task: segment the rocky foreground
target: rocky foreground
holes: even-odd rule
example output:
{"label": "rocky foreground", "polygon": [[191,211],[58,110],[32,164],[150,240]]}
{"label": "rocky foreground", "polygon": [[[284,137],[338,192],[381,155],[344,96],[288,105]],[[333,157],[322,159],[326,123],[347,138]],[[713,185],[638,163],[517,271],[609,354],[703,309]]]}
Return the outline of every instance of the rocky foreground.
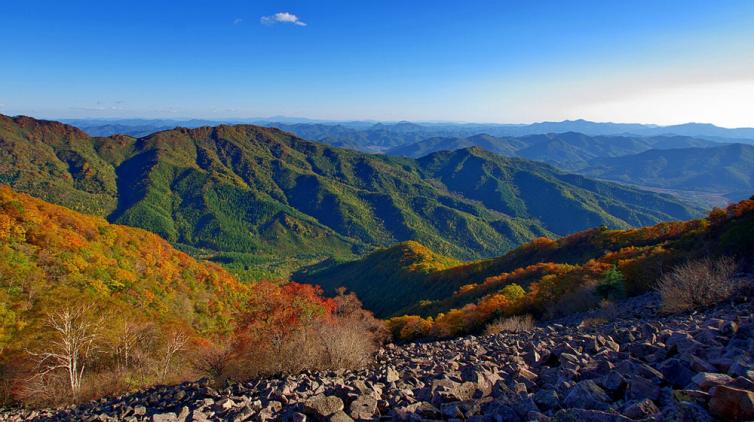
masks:
{"label": "rocky foreground", "polygon": [[704,312],[668,317],[656,317],[657,298],[646,296],[621,307],[621,313],[611,321],[596,325],[555,323],[524,332],[386,347],[379,352],[372,368],[354,371],[313,373],[229,384],[215,389],[205,380],[172,386],[164,386],[59,410],[37,411],[17,410],[0,414],[0,420],[144,420],[167,421],[244,420],[333,421],[372,420],[543,421],[617,421],[640,420],[697,421],[754,419],[754,310],[752,302],[724,306]]}

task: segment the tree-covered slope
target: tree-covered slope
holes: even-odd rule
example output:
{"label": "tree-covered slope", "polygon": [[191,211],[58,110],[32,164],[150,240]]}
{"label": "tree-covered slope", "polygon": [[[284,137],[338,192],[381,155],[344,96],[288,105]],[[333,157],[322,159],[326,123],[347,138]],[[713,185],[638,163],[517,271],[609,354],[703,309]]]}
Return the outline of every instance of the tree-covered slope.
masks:
{"label": "tree-covered slope", "polygon": [[510,247],[535,234],[547,232],[535,221],[514,219],[450,192],[422,176],[414,162],[342,150],[300,140],[277,130],[247,126],[220,126],[215,128],[183,129],[161,132],[139,140],[132,156],[117,168],[121,190],[118,209],[111,217],[114,221],[150,229],[174,242],[221,251],[274,253],[279,254],[342,255],[361,251],[373,245],[385,245],[404,240],[417,239],[452,255],[468,257],[478,253],[493,253],[501,247]]}
{"label": "tree-covered slope", "polygon": [[559,235],[564,235],[595,226],[604,225],[617,228],[652,224],[664,220],[689,218],[693,215],[690,209],[670,198],[614,184],[598,182],[580,176],[563,173],[540,163],[493,154],[476,147],[449,152],[437,152],[416,161],[427,176],[439,180],[451,191],[481,202],[487,207],[517,218],[534,218],[539,221],[549,230]]}
{"label": "tree-covered slope", "polygon": [[22,116],[14,118],[0,115],[0,183],[5,183],[44,199],[67,206],[80,211],[100,215],[107,215],[115,208],[117,192],[115,172],[113,167],[103,160],[95,149],[93,140],[80,130],[57,122],[38,120]]}
{"label": "tree-covered slope", "polygon": [[[242,283],[219,265],[194,259],[155,234],[142,229],[108,223],[104,218],[85,214],[20,193],[0,183],[0,401],[4,404],[21,402],[26,405],[61,404],[94,399],[156,384],[175,383],[210,375],[216,379],[319,368],[342,368],[370,353],[382,328],[352,295],[326,299],[316,287],[294,283]],[[315,327],[326,331],[309,331],[306,338],[319,339],[309,343],[306,354],[290,353],[288,358],[281,358],[282,350],[301,350],[301,331]],[[357,332],[363,348],[340,347],[335,343]],[[313,358],[312,350],[325,343],[329,348],[318,358]],[[325,342],[316,336],[330,333]]]}
{"label": "tree-covered slope", "polygon": [[417,158],[423,157],[432,153],[442,151],[452,151],[472,147],[478,147],[494,153],[509,156],[515,156],[517,151],[527,146],[527,144],[515,138],[509,137],[496,137],[484,134],[481,134],[468,137],[433,137],[417,142],[403,145],[390,149],[386,153],[390,155]]}
{"label": "tree-covered slope", "polygon": [[0,177],[15,188],[52,201],[108,217],[109,221],[149,229],[186,250],[232,265],[244,256],[309,257],[348,256],[406,240],[416,240],[445,255],[467,259],[500,254],[536,236],[567,233],[596,225],[623,227],[689,217],[695,211],[671,198],[563,174],[548,166],[522,160],[511,160],[475,149],[451,154],[441,153],[419,160],[372,155],[305,141],[280,130],[247,125],[171,129],[137,139],[125,136],[92,139],[70,126],[22,117],[2,118]]}
{"label": "tree-covered slope", "polygon": [[[459,261],[436,253],[416,242],[408,241],[374,252],[359,260],[338,264],[325,262],[294,275],[294,279],[310,281],[314,280],[325,289],[326,293],[333,294],[338,287],[346,287],[350,290],[358,293],[367,308],[379,315],[389,315],[396,309],[400,309],[414,304],[416,297],[432,292],[433,296],[441,297],[452,294],[454,287],[450,283],[434,283],[427,276],[439,270],[459,265]],[[384,282],[375,282],[380,279]]]}
{"label": "tree-covered slope", "polygon": [[178,325],[201,335],[219,334],[231,329],[230,322],[246,294],[247,288],[219,266],[200,262],[177,250],[155,234],[140,229],[107,223],[103,218],[79,213],[14,191],[6,185],[0,185],[0,307],[0,354],[0,358],[19,353],[35,341],[48,313],[75,306],[94,305],[109,309],[118,321],[151,321],[163,327]]}
{"label": "tree-covered slope", "polygon": [[451,295],[438,300],[420,301],[413,306],[396,312],[405,315],[392,318],[389,323],[394,334],[405,339],[427,336],[444,337],[477,332],[496,318],[527,313],[540,317],[556,317],[600,307],[607,307],[608,316],[611,302],[629,296],[646,292],[656,286],[663,276],[681,264],[702,259],[729,259],[744,273],[754,270],[754,197],[723,209],[715,208],[706,219],[667,223],[639,229],[621,230],[594,230],[577,234],[555,241],[542,239],[524,246],[500,258],[446,269],[428,277],[451,279],[463,284]]}
{"label": "tree-covered slope", "polygon": [[[321,285],[332,292],[342,286],[357,293],[365,303],[383,317],[411,314],[415,316],[397,318],[394,322],[399,325],[409,322],[425,328],[437,324],[433,335],[444,336],[465,333],[478,329],[495,317],[524,310],[541,314],[557,315],[565,310],[576,311],[592,303],[595,289],[608,272],[616,271],[620,274],[623,293],[638,294],[650,288],[663,273],[684,260],[706,256],[732,256],[750,267],[754,261],[754,199],[731,205],[727,210],[715,209],[706,219],[662,223],[642,228],[615,230],[595,228],[557,239],[540,238],[519,247],[500,257],[455,265],[420,245],[401,245],[371,254],[358,260],[302,271],[294,275],[297,280]],[[438,265],[423,265],[424,271],[412,270],[426,261],[425,256]],[[397,299],[383,292],[400,292]],[[426,318],[423,324],[418,324],[418,317]],[[406,253],[409,249],[422,253]]]}

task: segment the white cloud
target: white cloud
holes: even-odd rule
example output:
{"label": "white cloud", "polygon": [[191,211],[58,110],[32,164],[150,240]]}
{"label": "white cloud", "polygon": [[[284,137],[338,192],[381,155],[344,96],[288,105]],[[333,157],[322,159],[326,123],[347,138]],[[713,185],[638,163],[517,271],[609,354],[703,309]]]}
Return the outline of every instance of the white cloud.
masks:
{"label": "white cloud", "polygon": [[278,12],[273,15],[269,16],[264,16],[260,18],[261,23],[268,25],[279,23],[289,23],[298,26],[306,26],[307,24],[299,19],[296,15],[288,12]]}
{"label": "white cloud", "polygon": [[237,18],[235,19],[234,19],[232,23],[234,24],[232,25],[237,25],[243,22],[243,19],[241,18]]}

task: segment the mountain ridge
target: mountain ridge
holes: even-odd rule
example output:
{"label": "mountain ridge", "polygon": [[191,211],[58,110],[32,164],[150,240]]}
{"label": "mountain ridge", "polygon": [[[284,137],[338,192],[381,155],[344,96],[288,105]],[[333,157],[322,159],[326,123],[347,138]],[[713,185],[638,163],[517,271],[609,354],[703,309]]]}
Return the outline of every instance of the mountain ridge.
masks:
{"label": "mountain ridge", "polygon": [[[66,126],[50,125],[43,141],[6,116],[0,129],[0,176],[16,188],[83,211],[110,217],[110,221],[149,229],[178,245],[226,262],[231,254],[246,254],[247,263],[239,263],[237,269],[250,267],[254,255],[303,256],[348,256],[404,240],[417,240],[444,254],[465,258],[496,255],[538,235],[562,234],[600,224],[625,227],[690,216],[696,211],[669,197],[566,175],[544,164],[506,159],[477,149],[456,154],[463,176],[442,163],[441,155],[426,161],[366,154],[306,141],[278,129],[244,125],[170,129],[142,137],[82,138],[78,129],[69,137]],[[544,200],[569,210],[569,217],[556,216],[539,206]],[[497,192],[495,201],[483,201],[486,191]]]}

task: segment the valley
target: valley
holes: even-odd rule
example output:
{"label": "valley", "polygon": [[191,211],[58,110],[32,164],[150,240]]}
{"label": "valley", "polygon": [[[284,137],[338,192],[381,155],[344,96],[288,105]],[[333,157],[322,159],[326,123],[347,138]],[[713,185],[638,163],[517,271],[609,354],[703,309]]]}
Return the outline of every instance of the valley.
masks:
{"label": "valley", "polygon": [[219,262],[246,279],[287,276],[294,267],[326,258],[347,259],[397,242],[414,240],[456,259],[472,259],[499,255],[537,236],[560,236],[598,225],[619,228],[646,225],[668,220],[692,218],[702,210],[674,198],[567,174],[544,164],[496,155],[477,148],[430,154],[417,160],[362,153],[309,142],[278,130],[246,125],[166,130],[139,139],[120,135],[109,138],[93,138],[72,126],[24,117],[0,118],[0,179],[14,188],[80,211],[105,216],[111,222],[143,228],[156,233],[186,252]]}
{"label": "valley", "polygon": [[501,1],[180,1],[6,0],[0,10],[0,38],[4,41],[0,71],[0,422],[393,422],[754,422],[754,113],[754,2],[662,0],[541,2]]}
{"label": "valley", "polygon": [[[94,138],[69,125],[23,117],[3,117],[0,133],[0,225],[0,370],[7,382],[0,387],[5,400],[41,408],[105,396],[100,405],[0,413],[4,419],[102,417],[167,420],[261,419],[336,420],[483,417],[601,418],[616,414],[727,414],[713,401],[692,405],[657,394],[632,392],[647,382],[636,361],[657,365],[664,377],[650,382],[662,391],[700,389],[715,397],[724,388],[741,388],[752,363],[744,353],[734,366],[709,364],[689,381],[680,381],[675,349],[654,337],[626,337],[624,331],[637,324],[664,327],[662,334],[707,336],[709,317],[748,323],[749,314],[729,302],[748,289],[754,253],[754,198],[709,211],[654,188],[657,193],[569,173],[542,162],[496,154],[475,145],[429,153],[416,159],[364,153],[306,141],[279,130],[247,125],[172,129],[137,138],[122,135]],[[729,285],[706,303],[722,306],[698,318],[676,311],[669,315],[670,292],[652,293],[660,281],[697,261],[712,278],[712,266],[725,265]],[[80,352],[91,368],[69,379],[39,356],[64,356],[50,348],[67,339],[62,322],[85,334]],[[738,354],[748,339],[727,332],[728,355]],[[524,341],[540,356],[513,365]],[[606,358],[590,359],[585,339],[608,339],[591,350]],[[593,373],[595,365],[617,368],[611,378]],[[479,368],[482,355],[490,373],[474,374],[462,368]],[[439,367],[420,364],[437,355],[447,357]],[[641,141],[651,151],[666,139]],[[563,384],[552,381],[561,371],[569,377]],[[593,139],[567,134],[587,146]],[[709,384],[707,377],[723,380],[718,388]],[[694,164],[697,172],[719,170]],[[585,389],[599,399],[583,399]],[[612,385],[618,377],[629,387]],[[655,353],[644,352],[648,340]]]}

